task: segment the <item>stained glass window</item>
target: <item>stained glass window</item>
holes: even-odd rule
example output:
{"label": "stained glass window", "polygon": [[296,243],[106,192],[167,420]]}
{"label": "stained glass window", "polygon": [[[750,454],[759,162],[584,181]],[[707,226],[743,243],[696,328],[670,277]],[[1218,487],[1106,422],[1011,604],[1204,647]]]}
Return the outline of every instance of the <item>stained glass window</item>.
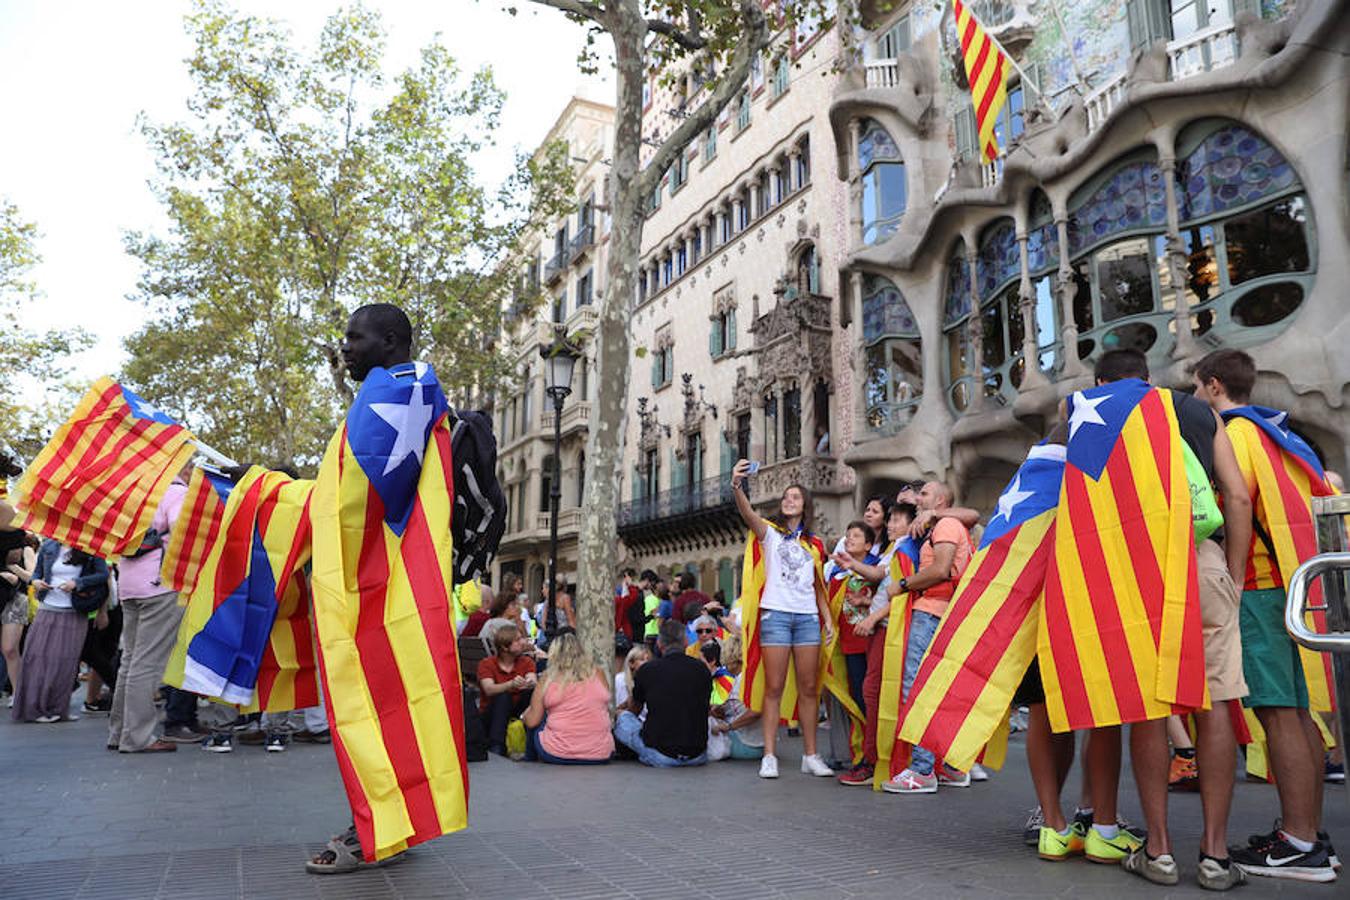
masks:
{"label": "stained glass window", "polygon": [[860,170],[865,170],[876,160],[901,160],[900,150],[887,131],[873,120],[868,119],[863,121],[863,128],[858,150]]}
{"label": "stained glass window", "polygon": [[1059,256],[1058,232],[1049,201],[1044,194],[1037,191],[1034,196],[1031,208],[1031,225],[1028,231],[1027,242],[1029,272],[1034,273],[1058,266]]}
{"label": "stained glass window", "polygon": [[868,276],[864,284],[864,298],[862,302],[863,332],[864,344],[871,344],[883,337],[919,337],[919,327],[901,292],[889,280],[875,276]]}
{"label": "stained glass window", "polygon": [[970,309],[970,273],[968,264],[960,247],[953,257],[948,267],[948,282],[944,313],[944,328],[959,321],[967,315]]}
{"label": "stained glass window", "polygon": [[1242,125],[1233,123],[1212,131],[1182,162],[1178,170],[1180,215],[1183,221],[1205,217],[1255,202],[1300,186],[1299,180],[1291,165],[1274,147]]}
{"label": "stained glass window", "polygon": [[979,292],[982,299],[987,299],[1011,279],[1020,277],[1020,254],[1013,223],[1008,219],[987,231],[982,241],[976,262]]}
{"label": "stained glass window", "polygon": [[1163,228],[1166,222],[1165,190],[1160,170],[1152,159],[1124,164],[1083,201],[1072,205],[1068,221],[1069,254],[1073,256],[1120,233],[1140,229]]}

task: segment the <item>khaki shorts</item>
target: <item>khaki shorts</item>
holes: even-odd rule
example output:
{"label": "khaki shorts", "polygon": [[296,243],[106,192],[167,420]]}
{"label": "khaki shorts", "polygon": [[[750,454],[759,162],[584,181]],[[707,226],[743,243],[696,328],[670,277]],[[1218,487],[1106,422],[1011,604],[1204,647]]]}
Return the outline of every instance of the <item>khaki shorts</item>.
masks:
{"label": "khaki shorts", "polygon": [[1239,619],[1240,595],[1229,574],[1224,549],[1214,540],[1203,540],[1197,548],[1198,566],[1198,584],[1203,630],[1203,643],[1206,661],[1206,673],[1212,704],[1247,697],[1248,690],[1243,671],[1241,633]]}

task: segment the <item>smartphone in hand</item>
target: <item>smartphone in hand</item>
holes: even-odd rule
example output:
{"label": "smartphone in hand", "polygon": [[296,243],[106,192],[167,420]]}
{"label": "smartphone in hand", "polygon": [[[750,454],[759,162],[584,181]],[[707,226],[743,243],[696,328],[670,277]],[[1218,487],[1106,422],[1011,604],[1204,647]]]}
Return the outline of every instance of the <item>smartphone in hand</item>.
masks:
{"label": "smartphone in hand", "polygon": [[750,460],[748,466],[747,475],[753,476],[758,472],[762,464],[758,461]]}

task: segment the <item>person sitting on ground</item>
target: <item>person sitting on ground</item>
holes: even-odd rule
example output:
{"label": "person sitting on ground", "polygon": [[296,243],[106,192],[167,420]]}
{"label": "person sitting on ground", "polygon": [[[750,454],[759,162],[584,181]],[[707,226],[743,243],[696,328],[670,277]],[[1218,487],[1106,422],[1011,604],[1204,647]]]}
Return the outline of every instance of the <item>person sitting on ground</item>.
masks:
{"label": "person sitting on ground", "polygon": [[529,706],[536,683],[536,667],[533,659],[525,653],[528,642],[514,624],[498,628],[494,635],[495,654],[480,661],[477,674],[480,691],[480,712],[487,735],[490,751],[506,756],[506,734],[510,719],[520,717]]}
{"label": "person sitting on ground", "polygon": [[[503,593],[490,594],[491,600],[489,611],[489,617],[481,627],[479,634],[484,640],[491,642],[499,628],[509,624],[521,628],[523,634],[523,621],[518,601],[515,595],[503,591]],[[491,589],[484,587],[485,596]]]}
{"label": "person sitting on ground", "polygon": [[[635,675],[639,668],[652,659],[652,654],[645,644],[634,645],[628,652],[621,670],[614,675],[614,696],[616,709],[626,708],[633,689]],[[638,718],[645,721],[645,708],[637,712]]]}
{"label": "person sitting on ground", "polygon": [[485,584],[478,587],[481,600],[479,607],[469,614],[460,635],[465,636],[475,636],[480,635],[489,620],[499,615],[498,611],[494,609],[497,600],[497,596],[491,587]]}
{"label": "person sitting on ground", "polygon": [[550,665],[542,676],[522,720],[528,731],[526,759],[556,764],[601,764],[609,761],[615,749],[609,712],[610,691],[607,677],[602,669],[594,666],[576,634],[560,634],[550,649]]}
{"label": "person sitting on ground", "polygon": [[742,640],[739,633],[732,630],[722,642],[721,653],[722,665],[733,678],[732,686],[729,697],[722,703],[711,708],[710,713],[714,720],[710,727],[714,734],[727,734],[730,738],[729,759],[759,760],[763,754],[763,732],[760,726],[760,715],[747,707],[740,698],[744,664]]}
{"label": "person sitting on ground", "polygon": [[689,643],[686,649],[686,654],[692,657],[698,657],[703,647],[710,643],[718,642],[725,638],[726,631],[712,616],[704,614],[696,618],[686,629],[686,639]]}
{"label": "person sitting on ground", "polygon": [[[615,738],[636,753],[643,764],[655,767],[701,766],[707,762],[708,711],[713,678],[705,663],[685,656],[685,630],[679,622],[662,622],[658,640],[660,656],[638,669],[627,708],[620,712],[614,730]],[[648,713],[645,723],[635,714],[645,703]]]}

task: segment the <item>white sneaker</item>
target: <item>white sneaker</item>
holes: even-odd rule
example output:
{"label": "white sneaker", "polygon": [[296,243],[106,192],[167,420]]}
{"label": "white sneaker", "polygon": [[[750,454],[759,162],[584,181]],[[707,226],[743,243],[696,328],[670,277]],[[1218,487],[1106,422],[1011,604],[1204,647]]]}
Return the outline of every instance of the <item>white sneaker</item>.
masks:
{"label": "white sneaker", "polygon": [[11,693],[8,697],[6,703],[6,708],[13,708],[15,700],[15,696]]}
{"label": "white sneaker", "polygon": [[759,777],[764,778],[779,778],[778,761],[776,755],[767,754],[762,757],[759,773]]}
{"label": "white sneaker", "polygon": [[981,765],[977,763],[971,767],[969,773],[970,779],[974,782],[987,782],[990,778],[990,773]]}
{"label": "white sneaker", "polygon": [[802,756],[801,768],[802,773],[822,777],[832,777],[836,774],[829,766],[825,764],[818,754],[811,754]]}

